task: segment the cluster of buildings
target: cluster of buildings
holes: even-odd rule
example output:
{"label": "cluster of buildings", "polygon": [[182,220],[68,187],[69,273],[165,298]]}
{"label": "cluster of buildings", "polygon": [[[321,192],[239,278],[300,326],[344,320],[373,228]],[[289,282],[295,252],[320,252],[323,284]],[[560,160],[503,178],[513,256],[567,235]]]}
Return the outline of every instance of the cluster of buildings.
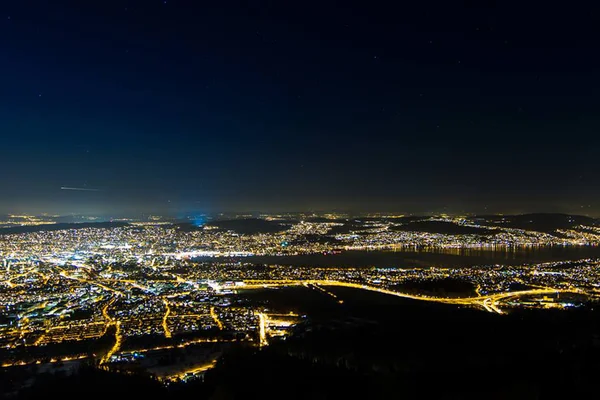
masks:
{"label": "cluster of buildings", "polygon": [[[600,287],[599,261],[594,259],[513,266],[492,265],[464,268],[410,268],[294,267],[279,265],[256,265],[251,257],[257,255],[290,255],[393,246],[431,246],[466,247],[483,243],[476,234],[455,235],[395,230],[390,221],[370,220],[354,231],[336,234],[344,224],[334,221],[297,222],[276,233],[241,234],[218,228],[183,229],[178,225],[156,221],[104,228],[92,227],[0,235],[0,358],[4,366],[41,361],[39,354],[65,351],[60,346],[80,342],[91,342],[110,337],[115,344],[92,351],[88,347],[65,358],[96,356],[101,364],[120,362],[134,353],[204,343],[243,341],[266,345],[270,337],[285,335],[301,318],[298,314],[246,301],[239,295],[245,291],[273,286],[306,285],[337,298],[333,292],[323,287],[340,285],[378,291],[416,299],[476,307],[493,313],[516,307],[574,306],[573,297],[562,303],[553,294],[573,293],[579,296],[596,297]],[[494,235],[486,234],[486,242],[523,245],[588,244],[598,242],[599,230],[592,228],[565,231],[561,238],[549,234],[502,228]],[[441,285],[449,278],[471,284],[453,299],[436,298],[439,294],[419,291],[419,282],[437,282]],[[206,262],[192,256],[207,255],[223,259]],[[33,347],[49,351],[30,352]]]}

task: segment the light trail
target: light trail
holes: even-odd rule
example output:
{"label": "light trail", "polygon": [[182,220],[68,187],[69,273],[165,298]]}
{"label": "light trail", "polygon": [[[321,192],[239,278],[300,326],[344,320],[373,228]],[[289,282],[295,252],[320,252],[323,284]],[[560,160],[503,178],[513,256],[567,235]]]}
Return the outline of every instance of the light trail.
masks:
{"label": "light trail", "polygon": [[111,299],[101,310],[103,316],[107,321],[107,323],[111,323],[113,321],[112,317],[108,314],[108,310],[110,306],[114,301],[116,299],[112,298]]}
{"label": "light trail", "polygon": [[165,338],[171,338],[172,334],[168,327],[168,323],[167,319],[171,311],[168,301],[165,299],[163,299],[163,302],[166,308],[165,314],[164,314],[162,322],[162,326],[164,331],[164,334]]}
{"label": "light trail", "polygon": [[102,315],[106,322],[105,323],[105,327],[103,335],[106,334],[106,333],[110,326],[114,323],[114,319],[109,315],[108,310],[113,303],[115,302],[116,298],[112,297],[104,306],[101,311]]}
{"label": "light trail", "polygon": [[112,356],[116,352],[120,349],[122,341],[121,328],[121,322],[116,320],[109,315],[108,311],[109,307],[113,304],[116,299],[115,297],[112,297],[110,301],[102,308],[102,314],[106,321],[106,325],[104,333],[105,335],[108,330],[110,326],[115,325],[115,343],[113,347],[101,359],[99,363],[101,365],[107,362]]}
{"label": "light trail", "polygon": [[117,321],[115,325],[116,326],[115,335],[115,343],[113,346],[102,359],[101,359],[99,364],[102,365],[109,361],[112,356],[120,349],[122,342],[123,339],[121,333],[121,322]]}
{"label": "light trail", "polygon": [[217,325],[220,331],[224,329],[223,323],[219,320],[218,316],[215,311],[215,307],[213,305],[210,310],[210,314],[214,321]]}
{"label": "light trail", "polygon": [[263,347],[268,345],[268,343],[266,333],[266,324],[267,316],[263,313],[257,313],[257,314],[259,318],[259,343],[260,347]]}

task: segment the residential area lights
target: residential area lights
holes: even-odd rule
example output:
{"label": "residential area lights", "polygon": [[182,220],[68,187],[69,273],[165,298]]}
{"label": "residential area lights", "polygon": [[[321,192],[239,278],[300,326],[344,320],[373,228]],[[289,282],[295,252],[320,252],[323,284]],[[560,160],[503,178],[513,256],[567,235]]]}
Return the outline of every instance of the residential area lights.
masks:
{"label": "residential area lights", "polygon": [[[484,265],[466,268],[450,267],[403,268],[286,266],[282,265],[255,266],[251,255],[279,255],[318,254],[357,248],[392,248],[396,246],[417,246],[466,247],[505,242],[527,246],[558,244],[557,236],[502,228],[494,238],[479,243],[476,235],[451,235],[396,231],[388,224],[378,222],[369,225],[369,234],[351,233],[335,234],[335,245],[325,240],[306,240],[307,235],[325,235],[336,226],[336,222],[299,222],[283,232],[242,235],[229,230],[203,229],[187,231],[170,224],[131,225],[108,228],[82,228],[0,235],[0,302],[3,306],[0,328],[0,347],[14,350],[56,344],[95,340],[108,336],[110,345],[94,354],[99,364],[108,366],[128,352],[127,343],[142,337],[161,337],[167,342],[137,346],[139,353],[199,343],[245,341],[261,346],[268,345],[270,336],[284,334],[300,317],[282,320],[274,310],[233,301],[237,293],[272,287],[295,286],[315,290],[341,305],[344,301],[337,288],[343,287],[417,300],[473,308],[496,314],[504,314],[517,307],[567,309],[583,299],[597,298],[600,285],[600,262],[594,259],[526,264],[518,266]],[[473,292],[451,297],[405,288],[415,283],[442,281],[449,278],[471,283]],[[597,243],[599,233],[591,228],[564,232],[561,244],[574,245]],[[4,366],[41,362],[34,358],[17,358],[5,361]],[[90,355],[75,354],[55,359],[79,359]],[[189,257],[210,251],[210,260]],[[198,336],[178,339],[190,334]]]}

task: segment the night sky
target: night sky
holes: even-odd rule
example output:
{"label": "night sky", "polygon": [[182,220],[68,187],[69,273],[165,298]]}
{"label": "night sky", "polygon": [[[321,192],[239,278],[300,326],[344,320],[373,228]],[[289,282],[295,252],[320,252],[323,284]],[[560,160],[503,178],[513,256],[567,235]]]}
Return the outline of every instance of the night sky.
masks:
{"label": "night sky", "polygon": [[[83,1],[0,1],[0,124],[2,167],[0,174],[0,212],[33,212],[117,214],[137,212],[173,212],[336,210],[460,213],[552,211],[599,215],[600,49],[600,14],[597,9],[574,8],[571,2],[542,3],[524,2],[406,2],[338,2],[342,8],[327,2],[206,2],[197,0]],[[94,190],[63,190],[61,186]]]}

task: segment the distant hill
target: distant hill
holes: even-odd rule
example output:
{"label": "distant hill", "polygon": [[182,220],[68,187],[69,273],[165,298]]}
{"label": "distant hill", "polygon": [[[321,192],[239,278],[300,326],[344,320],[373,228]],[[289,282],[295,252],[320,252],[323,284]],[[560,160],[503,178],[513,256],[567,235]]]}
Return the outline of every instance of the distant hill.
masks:
{"label": "distant hill", "polygon": [[489,229],[459,225],[451,222],[439,221],[416,221],[403,225],[394,227],[393,230],[397,231],[414,232],[421,232],[445,234],[475,234],[486,235],[496,233]]}
{"label": "distant hill", "polygon": [[343,223],[343,225],[335,226],[329,231],[329,235],[336,235],[360,232],[366,232],[373,227],[368,224],[373,222],[386,223],[392,221],[396,223],[408,223],[416,221],[420,221],[429,218],[425,216],[409,216],[405,217],[390,218],[386,217],[360,217],[349,219],[345,221],[341,220],[336,220],[333,222]]}
{"label": "distant hill", "polygon": [[67,223],[49,224],[30,226],[19,226],[4,228],[0,228],[0,235],[5,234],[27,233],[45,231],[55,231],[73,229],[93,228],[104,229],[128,226],[129,224],[125,222],[85,222],[81,223]]}
{"label": "distant hill", "polygon": [[484,215],[471,218],[473,222],[483,225],[522,229],[532,231],[551,233],[559,229],[571,229],[579,225],[598,226],[599,220],[587,216],[547,213],[530,213],[532,214],[512,215],[506,215],[502,216],[496,215]]}

